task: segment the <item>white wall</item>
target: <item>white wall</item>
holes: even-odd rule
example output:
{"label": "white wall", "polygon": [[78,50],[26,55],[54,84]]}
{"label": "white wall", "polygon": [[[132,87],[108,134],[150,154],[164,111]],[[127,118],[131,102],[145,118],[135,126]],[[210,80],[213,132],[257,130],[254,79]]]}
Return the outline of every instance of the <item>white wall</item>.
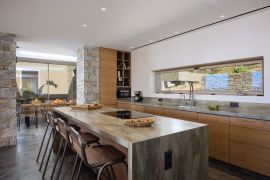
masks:
{"label": "white wall", "polygon": [[132,52],[132,91],[137,90],[143,91],[143,96],[154,97],[175,98],[179,98],[179,95],[175,94],[158,94],[154,93],[154,75],[153,70],[198,64],[251,57],[260,56],[264,56],[264,85],[265,83],[264,92],[265,92],[264,97],[248,96],[240,96],[196,95],[194,98],[204,100],[213,100],[234,101],[247,102],[270,103],[270,10],[247,16],[194,32],[136,50]]}

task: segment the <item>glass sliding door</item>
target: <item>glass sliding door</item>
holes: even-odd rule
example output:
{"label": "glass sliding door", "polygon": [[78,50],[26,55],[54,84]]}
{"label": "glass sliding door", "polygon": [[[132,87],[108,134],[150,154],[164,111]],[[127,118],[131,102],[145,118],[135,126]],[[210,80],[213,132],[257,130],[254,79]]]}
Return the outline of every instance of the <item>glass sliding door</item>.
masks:
{"label": "glass sliding door", "polygon": [[68,65],[45,64],[39,63],[21,62],[16,63],[16,79],[18,88],[20,92],[21,98],[26,98],[24,99],[32,100],[36,98],[43,101],[48,100],[62,99],[67,100],[71,100],[76,99],[76,71],[75,73],[76,66]]}

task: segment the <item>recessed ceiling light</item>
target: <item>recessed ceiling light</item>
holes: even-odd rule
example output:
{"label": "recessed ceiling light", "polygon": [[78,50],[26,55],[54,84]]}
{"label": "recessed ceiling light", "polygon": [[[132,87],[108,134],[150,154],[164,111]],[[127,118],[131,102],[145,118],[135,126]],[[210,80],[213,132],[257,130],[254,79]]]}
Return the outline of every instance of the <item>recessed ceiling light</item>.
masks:
{"label": "recessed ceiling light", "polygon": [[220,18],[222,19],[226,17],[225,15],[221,15]]}
{"label": "recessed ceiling light", "polygon": [[81,25],[84,27],[87,27],[87,25],[85,24]]}
{"label": "recessed ceiling light", "polygon": [[101,11],[105,12],[106,10],[106,8],[104,7],[100,9],[102,10]]}
{"label": "recessed ceiling light", "polygon": [[130,49],[134,49],[133,45],[132,47],[131,45]]}
{"label": "recessed ceiling light", "polygon": [[178,31],[174,31],[174,34],[178,34]]}
{"label": "recessed ceiling light", "polygon": [[149,40],[150,43],[154,42],[152,41],[154,40]]}

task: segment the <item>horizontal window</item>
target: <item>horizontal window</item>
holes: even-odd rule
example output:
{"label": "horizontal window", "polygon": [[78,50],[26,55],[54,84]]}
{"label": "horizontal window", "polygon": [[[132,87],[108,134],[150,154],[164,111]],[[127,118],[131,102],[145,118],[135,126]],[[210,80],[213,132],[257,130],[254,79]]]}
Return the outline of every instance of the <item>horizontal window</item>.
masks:
{"label": "horizontal window", "polygon": [[263,66],[263,57],[258,57],[254,58],[250,58],[215,63],[198,65],[162,70],[155,71],[156,89],[156,93],[188,93],[192,84],[195,93],[200,94],[209,94],[232,95],[242,95],[259,96],[263,95],[264,86],[263,85],[263,79],[264,75]]}

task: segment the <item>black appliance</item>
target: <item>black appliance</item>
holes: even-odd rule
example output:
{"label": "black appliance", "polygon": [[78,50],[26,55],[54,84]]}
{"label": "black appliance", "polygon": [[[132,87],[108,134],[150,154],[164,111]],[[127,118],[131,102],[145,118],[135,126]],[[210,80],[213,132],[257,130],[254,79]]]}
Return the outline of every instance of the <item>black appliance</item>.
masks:
{"label": "black appliance", "polygon": [[131,96],[131,90],[129,89],[117,89],[117,98],[130,98]]}
{"label": "black appliance", "polygon": [[124,110],[120,111],[116,111],[108,112],[104,112],[103,114],[118,118],[123,119],[135,119],[147,117],[150,117],[150,115],[148,114],[137,112],[130,111]]}
{"label": "black appliance", "polygon": [[141,91],[134,91],[134,100],[135,102],[139,102],[143,100],[142,94]]}

